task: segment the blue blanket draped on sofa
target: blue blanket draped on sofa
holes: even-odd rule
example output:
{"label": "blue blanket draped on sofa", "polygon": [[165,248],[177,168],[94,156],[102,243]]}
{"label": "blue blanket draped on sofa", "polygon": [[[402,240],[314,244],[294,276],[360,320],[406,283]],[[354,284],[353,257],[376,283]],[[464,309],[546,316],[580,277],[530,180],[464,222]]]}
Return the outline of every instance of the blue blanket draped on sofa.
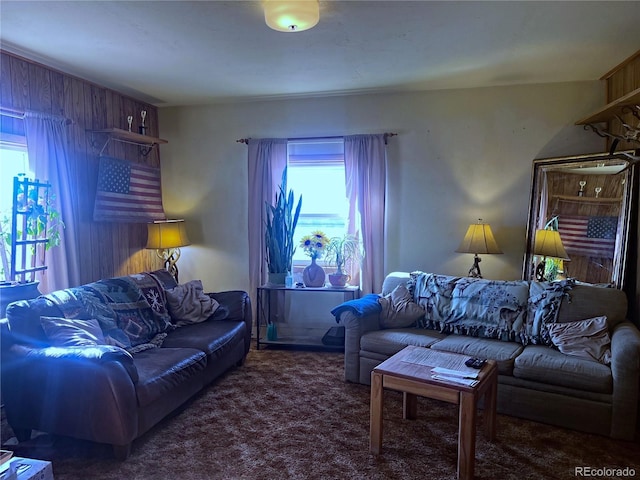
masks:
{"label": "blue blanket draped on sofa", "polygon": [[378,313],[383,309],[378,302],[379,294],[368,294],[361,298],[345,302],[331,310],[331,314],[336,317],[336,322],[338,322],[340,314],[345,311],[350,311],[355,315],[359,317]]}

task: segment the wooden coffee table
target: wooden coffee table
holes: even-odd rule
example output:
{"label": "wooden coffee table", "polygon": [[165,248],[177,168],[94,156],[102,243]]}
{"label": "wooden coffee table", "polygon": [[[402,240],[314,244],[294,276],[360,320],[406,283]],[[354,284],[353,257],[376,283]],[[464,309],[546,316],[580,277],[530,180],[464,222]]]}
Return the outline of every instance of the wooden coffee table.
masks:
{"label": "wooden coffee table", "polygon": [[463,363],[469,356],[437,351],[415,346],[408,346],[376,367],[371,375],[370,432],[370,451],[375,454],[381,453],[383,428],[383,392],[384,388],[403,392],[403,419],[415,419],[417,414],[417,395],[459,405],[458,459],[457,472],[458,478],[462,480],[472,480],[474,475],[476,424],[477,402],[484,395],[484,418],[486,433],[491,442],[495,439],[496,429],[497,367],[495,360],[488,360],[479,372],[476,384],[471,386],[435,378],[431,368],[438,367],[450,367],[455,364]]}

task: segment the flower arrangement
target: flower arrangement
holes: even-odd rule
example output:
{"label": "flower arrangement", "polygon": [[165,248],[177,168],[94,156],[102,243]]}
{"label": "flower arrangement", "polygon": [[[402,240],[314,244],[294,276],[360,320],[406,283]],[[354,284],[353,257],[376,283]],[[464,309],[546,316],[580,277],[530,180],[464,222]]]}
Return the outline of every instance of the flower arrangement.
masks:
{"label": "flower arrangement", "polygon": [[300,242],[300,247],[302,247],[305,253],[313,259],[318,259],[322,257],[330,240],[323,232],[318,230],[313,232],[309,235],[303,237]]}

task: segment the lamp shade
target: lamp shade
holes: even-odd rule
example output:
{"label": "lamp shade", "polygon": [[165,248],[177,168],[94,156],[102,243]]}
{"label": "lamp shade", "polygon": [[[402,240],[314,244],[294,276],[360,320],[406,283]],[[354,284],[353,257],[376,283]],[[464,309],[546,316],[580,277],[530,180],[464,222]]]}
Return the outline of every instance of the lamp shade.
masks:
{"label": "lamp shade", "polygon": [[461,253],[488,254],[501,254],[503,253],[497,244],[490,227],[488,224],[480,223],[470,225],[461,243],[456,252]]}
{"label": "lamp shade", "polygon": [[565,249],[562,243],[560,235],[558,231],[548,230],[545,229],[541,230],[536,230],[534,246],[534,255],[563,259],[568,260],[569,258]]}
{"label": "lamp shade", "polygon": [[319,19],[319,4],[318,0],[263,0],[264,13],[266,24],[272,29],[283,32],[298,32],[310,29],[318,23]]}
{"label": "lamp shade", "polygon": [[186,231],[184,219],[172,220],[159,221],[147,224],[148,228],[148,236],[146,248],[151,249],[166,249],[182,247],[190,244]]}

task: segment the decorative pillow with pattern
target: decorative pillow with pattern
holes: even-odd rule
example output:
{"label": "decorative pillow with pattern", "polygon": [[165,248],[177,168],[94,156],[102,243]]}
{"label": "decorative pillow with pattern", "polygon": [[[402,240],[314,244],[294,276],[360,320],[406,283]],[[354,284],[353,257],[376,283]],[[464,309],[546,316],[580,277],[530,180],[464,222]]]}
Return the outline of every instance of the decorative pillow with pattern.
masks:
{"label": "decorative pillow with pattern", "polygon": [[128,338],[130,343],[129,347],[149,342],[158,334],[171,330],[173,327],[170,322],[170,318],[164,306],[160,307],[161,301],[154,301],[154,297],[150,298],[154,306],[148,301],[149,295],[145,295],[145,289],[139,286],[140,280],[132,276],[100,280],[80,288],[91,290],[113,313],[118,328],[123,331]]}

